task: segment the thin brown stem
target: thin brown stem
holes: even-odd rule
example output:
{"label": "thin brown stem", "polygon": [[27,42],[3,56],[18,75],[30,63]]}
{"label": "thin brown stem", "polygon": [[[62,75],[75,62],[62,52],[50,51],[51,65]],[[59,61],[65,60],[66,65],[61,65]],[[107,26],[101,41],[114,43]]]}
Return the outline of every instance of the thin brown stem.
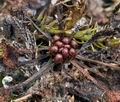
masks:
{"label": "thin brown stem", "polygon": [[79,69],[82,74],[89,80],[91,81],[101,89],[104,91],[108,91],[108,88],[104,85],[96,80],[96,79],[91,76],[86,68],[82,68],[78,63],[77,60],[74,60],[70,62],[74,65],[72,66],[74,66]]}
{"label": "thin brown stem", "polygon": [[31,85],[31,83],[38,79],[47,71],[51,69],[51,66],[52,68],[54,64],[50,61],[39,70],[41,71],[38,71],[38,72],[34,74],[29,78],[23,82],[15,85],[10,88],[11,90],[12,88],[12,92],[13,91],[17,89],[23,88],[29,85]]}
{"label": "thin brown stem", "polygon": [[93,60],[88,58],[86,58],[80,55],[79,56],[78,54],[77,59],[81,59],[80,60],[89,62],[101,65],[108,67],[113,69],[120,70],[120,68],[118,64],[112,63],[105,63],[97,60]]}

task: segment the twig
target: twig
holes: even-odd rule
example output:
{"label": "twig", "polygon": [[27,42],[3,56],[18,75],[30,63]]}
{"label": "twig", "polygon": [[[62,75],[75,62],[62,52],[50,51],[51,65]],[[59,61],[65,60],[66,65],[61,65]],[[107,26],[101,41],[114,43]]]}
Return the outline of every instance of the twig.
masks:
{"label": "twig", "polygon": [[22,97],[15,100],[12,101],[14,102],[22,102],[27,100],[28,98],[32,96],[32,94],[27,94],[29,95],[26,95]]}
{"label": "twig", "polygon": [[80,71],[87,79],[91,81],[101,89],[104,91],[108,91],[108,88],[104,85],[103,85],[99,82],[98,84],[98,81],[89,74],[88,70],[83,68],[78,64],[76,60],[74,60],[70,62],[74,65],[73,66],[77,67]]}
{"label": "twig", "polygon": [[51,70],[49,69],[54,65],[51,60],[50,60],[47,64],[42,67],[39,72],[36,73],[29,78],[25,81],[19,84],[17,84],[11,87],[10,88],[12,92],[17,89],[23,88],[29,85],[43,75],[45,71]]}
{"label": "twig", "polygon": [[30,21],[37,30],[50,40],[53,38],[51,37],[50,34],[44,32],[33,22],[31,18],[27,17],[26,18],[30,20]]}
{"label": "twig", "polygon": [[60,4],[64,4],[70,1],[71,0],[67,0],[63,1],[59,1],[61,2],[55,4],[55,6],[62,5]]}
{"label": "twig", "polygon": [[89,62],[102,65],[113,69],[120,70],[120,66],[119,68],[118,64],[117,64],[113,63],[115,64],[111,63],[113,64],[109,63],[105,63],[97,60],[93,60],[88,58],[86,58],[82,56],[78,55],[77,58],[78,59]]}
{"label": "twig", "polygon": [[49,47],[45,46],[37,49],[39,50],[37,51],[49,50]]}
{"label": "twig", "polygon": [[39,61],[44,59],[48,57],[50,55],[45,54],[47,55],[42,55],[35,59],[33,59],[29,61],[22,62],[17,65],[17,67],[23,66],[27,66],[28,65],[29,66],[34,64],[32,63],[37,63]]}

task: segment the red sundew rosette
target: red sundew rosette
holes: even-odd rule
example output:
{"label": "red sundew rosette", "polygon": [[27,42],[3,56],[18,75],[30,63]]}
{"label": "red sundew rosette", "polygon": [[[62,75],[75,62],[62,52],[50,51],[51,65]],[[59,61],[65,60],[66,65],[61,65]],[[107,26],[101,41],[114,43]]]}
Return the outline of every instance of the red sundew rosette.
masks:
{"label": "red sundew rosette", "polygon": [[55,35],[54,37],[53,35],[52,45],[49,50],[52,56],[54,62],[57,63],[61,63],[66,61],[72,58],[76,58],[75,57],[77,53],[76,49],[77,47],[77,42],[72,39],[68,37],[61,37],[57,35]]}

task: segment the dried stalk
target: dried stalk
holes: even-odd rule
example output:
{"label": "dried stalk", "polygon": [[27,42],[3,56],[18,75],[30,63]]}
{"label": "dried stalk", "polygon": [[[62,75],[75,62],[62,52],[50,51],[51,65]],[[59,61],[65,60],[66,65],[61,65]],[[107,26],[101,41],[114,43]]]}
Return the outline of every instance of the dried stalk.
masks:
{"label": "dried stalk", "polygon": [[77,67],[80,71],[87,79],[91,81],[101,89],[104,91],[108,91],[108,88],[104,85],[99,82],[94,78],[90,75],[87,69],[83,68],[78,64],[76,60],[74,60],[70,62],[74,65],[73,66]]}
{"label": "dried stalk", "polygon": [[82,56],[78,55],[77,58],[77,59],[81,59],[80,60],[89,62],[101,65],[108,67],[115,70],[120,70],[120,68],[118,64],[112,63],[113,64],[109,63],[105,63],[97,60],[93,60],[88,58],[86,58]]}
{"label": "dried stalk", "polygon": [[45,72],[51,69],[51,66],[52,68],[54,64],[53,64],[51,60],[49,61],[48,62],[48,63],[41,68],[40,71],[39,71],[33,75],[25,81],[19,84],[17,84],[13,86],[10,88],[12,92],[16,90],[17,89],[18,89],[22,88],[23,90],[23,88],[29,86],[27,85],[31,85],[31,83],[35,81],[41,77]]}
{"label": "dried stalk", "polygon": [[22,97],[15,100],[12,101],[14,102],[23,102],[27,100],[28,98],[32,96],[32,94],[27,94],[29,95],[26,95]]}

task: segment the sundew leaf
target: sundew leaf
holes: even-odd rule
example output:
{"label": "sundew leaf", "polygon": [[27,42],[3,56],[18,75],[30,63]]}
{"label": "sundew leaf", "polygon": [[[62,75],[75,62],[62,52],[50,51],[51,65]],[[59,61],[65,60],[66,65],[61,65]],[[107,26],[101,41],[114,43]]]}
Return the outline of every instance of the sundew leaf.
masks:
{"label": "sundew leaf", "polygon": [[120,43],[120,38],[119,38],[113,37],[115,38],[110,39],[108,43],[108,46],[113,47],[116,45],[119,45]]}
{"label": "sundew leaf", "polygon": [[44,16],[45,10],[46,9],[42,10],[37,18],[38,21],[42,21],[42,20]]}
{"label": "sundew leaf", "polygon": [[97,29],[93,29],[89,28],[87,29],[82,31],[78,31],[74,36],[74,38],[86,41],[89,40],[92,36],[93,35],[95,34],[96,30]]}
{"label": "sundew leaf", "polygon": [[52,28],[54,27],[50,28],[46,27],[49,32],[52,33],[56,34],[57,33],[63,33],[65,31],[61,30],[57,29],[59,28]]}
{"label": "sundew leaf", "polygon": [[102,44],[104,43],[98,42],[94,42],[93,45],[98,48],[102,48],[101,49],[106,47],[106,46]]}
{"label": "sundew leaf", "polygon": [[91,37],[92,38],[88,40],[82,45],[81,50],[85,49],[86,48],[92,43],[95,41],[97,41],[99,38],[104,37],[109,37],[117,34],[114,30],[110,29],[106,29],[108,30],[102,30],[98,32]]}

